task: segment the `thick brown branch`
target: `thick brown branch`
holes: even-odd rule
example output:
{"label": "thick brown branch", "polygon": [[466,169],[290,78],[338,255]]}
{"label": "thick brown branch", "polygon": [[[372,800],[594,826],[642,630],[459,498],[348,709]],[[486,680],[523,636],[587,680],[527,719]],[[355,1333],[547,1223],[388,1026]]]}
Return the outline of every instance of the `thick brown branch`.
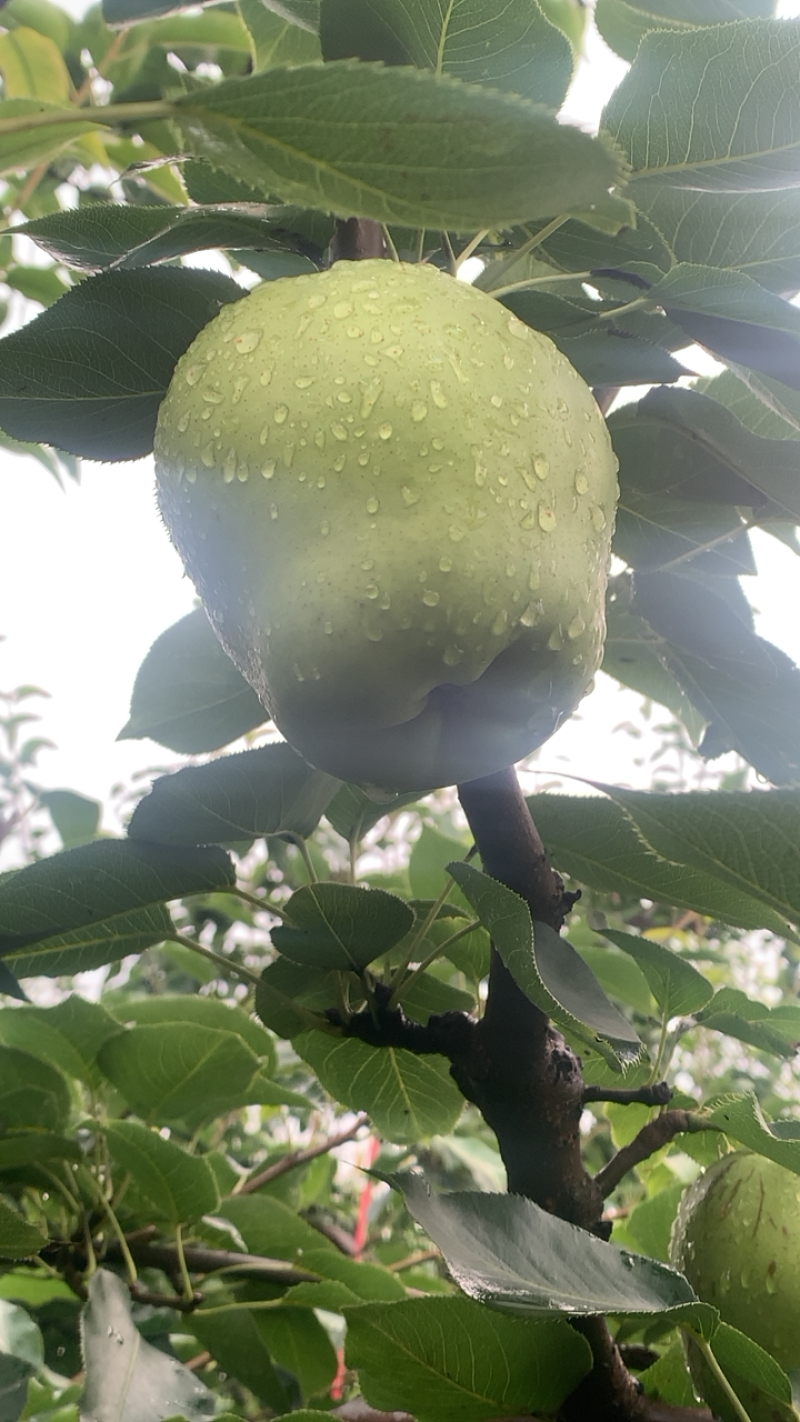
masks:
{"label": "thick brown branch", "polygon": [[[187,1267],[191,1273],[203,1275],[222,1271],[233,1272],[282,1285],[288,1285],[303,1282],[316,1282],[318,1278],[316,1274],[298,1269],[284,1261],[238,1252],[188,1245],[183,1251]],[[174,1245],[133,1238],[129,1243],[130,1252],[136,1264],[142,1267],[157,1267],[171,1276],[178,1273],[180,1266],[179,1253]],[[113,1262],[122,1262],[122,1252],[118,1241],[109,1239],[103,1251],[104,1257]]]}
{"label": "thick brown branch", "polygon": [[633,1140],[619,1151],[594,1177],[595,1183],[605,1198],[613,1191],[626,1174],[642,1161],[648,1158],[672,1140],[676,1135],[686,1132],[697,1132],[708,1128],[708,1123],[684,1110],[675,1109],[664,1113],[645,1125]]}

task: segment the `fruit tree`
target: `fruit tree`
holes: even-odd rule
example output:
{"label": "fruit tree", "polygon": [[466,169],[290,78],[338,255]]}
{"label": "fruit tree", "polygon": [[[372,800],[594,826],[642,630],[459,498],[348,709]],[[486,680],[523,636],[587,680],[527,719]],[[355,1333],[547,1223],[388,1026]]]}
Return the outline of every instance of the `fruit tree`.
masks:
{"label": "fruit tree", "polygon": [[[47,815],[64,848],[44,855],[34,834],[0,890],[0,1417],[55,1422],[269,1417],[564,1422],[789,1422],[800,1417],[800,1122],[791,1063],[800,1038],[800,670],[757,632],[744,581],[756,574],[751,531],[800,550],[800,79],[800,21],[776,15],[773,0],[597,0],[593,24],[629,67],[593,135],[558,118],[578,64],[587,10],[575,0],[229,0],[177,10],[169,0],[108,0],[76,20],[48,0],[8,0],[0,15],[4,282],[44,308],[0,340],[0,441],[72,476],[76,458],[110,463],[154,454],[159,512],[203,604],[157,639],[136,677],[126,737],[149,737],[180,758],[134,806],[124,838],[98,834],[97,807],[75,793],[37,791],[19,735],[30,687],[4,698],[3,825]],[[673,715],[673,730],[711,766],[704,787],[635,791],[608,784],[601,742],[592,785],[525,797],[514,769],[572,715],[600,669]],[[745,965],[768,942],[776,965],[768,1003],[752,987]],[[106,972],[102,1001],[91,1001],[71,981],[90,968]],[[714,376],[694,372],[694,352],[715,358]]]}

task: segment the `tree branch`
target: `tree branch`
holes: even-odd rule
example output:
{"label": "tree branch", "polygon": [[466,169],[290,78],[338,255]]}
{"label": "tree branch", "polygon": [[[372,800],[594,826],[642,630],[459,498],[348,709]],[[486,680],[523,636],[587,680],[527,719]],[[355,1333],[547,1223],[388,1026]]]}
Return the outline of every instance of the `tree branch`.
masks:
{"label": "tree branch", "polygon": [[330,258],[332,263],[339,260],[358,260],[386,257],[386,247],[383,230],[380,223],[367,219],[352,218],[337,220],[335,234],[330,246]]}
{"label": "tree branch", "polygon": [[668,1143],[677,1135],[686,1132],[693,1133],[710,1128],[707,1121],[684,1110],[677,1109],[665,1112],[644,1126],[634,1139],[617,1153],[593,1178],[604,1199],[613,1191],[625,1175],[639,1163],[648,1158]]}
{"label": "tree branch", "polygon": [[279,1160],[245,1181],[234,1193],[238,1195],[243,1195],[255,1192],[264,1185],[286,1173],[307,1163],[315,1158],[332,1150],[355,1137],[359,1131],[368,1121],[367,1115],[363,1113],[358,1116],[353,1124],[345,1130],[324,1139],[314,1146],[288,1153]]}
{"label": "tree branch", "polygon": [[667,1105],[672,1096],[672,1090],[665,1081],[651,1085],[630,1089],[593,1086],[586,1087],[583,1096],[584,1104],[595,1102],[612,1102],[623,1105],[634,1104],[643,1104],[654,1107]]}

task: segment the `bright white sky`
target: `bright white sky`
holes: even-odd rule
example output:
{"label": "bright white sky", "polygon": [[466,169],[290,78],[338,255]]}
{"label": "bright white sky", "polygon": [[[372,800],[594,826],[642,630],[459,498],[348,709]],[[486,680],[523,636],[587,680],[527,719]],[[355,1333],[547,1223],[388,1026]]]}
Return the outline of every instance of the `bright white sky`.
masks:
{"label": "bright white sky", "polygon": [[[120,466],[84,463],[79,487],[71,484],[62,492],[39,464],[0,452],[0,503],[3,513],[0,596],[0,691],[31,682],[49,691],[51,699],[41,704],[42,720],[33,730],[54,740],[57,749],[42,751],[35,777],[42,786],[71,788],[106,801],[111,786],[149,767],[170,767],[176,758],[151,742],[116,742],[115,737],[127,718],[130,692],[138,666],[156,636],[194,606],[194,593],[161,525],[155,507],[151,460]],[[540,755],[540,764],[551,770],[645,785],[649,779],[648,767],[634,765],[635,745],[621,727],[633,719],[640,700],[601,677],[597,692]],[[757,555],[762,573],[758,587],[760,630],[800,661],[800,620],[792,609],[798,606],[797,560],[774,540],[758,537]],[[588,40],[588,58],[569,101],[569,117],[589,127],[624,68],[593,33]],[[793,1],[782,13],[800,13],[800,0]],[[107,812],[107,828],[118,828]]]}

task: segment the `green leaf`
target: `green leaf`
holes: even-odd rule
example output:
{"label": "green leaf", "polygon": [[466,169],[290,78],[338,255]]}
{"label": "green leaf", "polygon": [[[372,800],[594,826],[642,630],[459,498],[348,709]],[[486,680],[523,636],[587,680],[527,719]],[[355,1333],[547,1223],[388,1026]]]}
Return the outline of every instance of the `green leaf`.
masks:
{"label": "green leaf", "polygon": [[800,80],[796,60],[800,31],[799,21],[766,19],[708,27],[690,34],[666,30],[646,34],[633,64],[604,111],[601,129],[621,147],[632,167],[630,194],[635,200],[637,179],[645,177],[665,185],[698,192],[766,192],[800,185]]}
{"label": "green leaf", "polygon": [[553,115],[526,100],[421,71],[340,61],[318,66],[278,70],[223,84],[176,100],[173,117],[189,149],[235,177],[255,182],[289,202],[382,221],[460,229],[499,225],[585,208],[601,199],[620,171],[612,150],[578,130],[559,125]]}
{"label": "green leaf", "polygon": [[711,758],[733,748],[774,784],[790,784],[800,779],[800,671],[781,650],[754,633],[721,595],[696,581],[667,572],[637,574],[635,582],[635,607],[661,639],[657,654],[710,725],[699,751]]}
{"label": "green leaf", "polygon": [[269,718],[264,706],[224,651],[202,608],[197,608],[159,635],[140,666],[133,689],[129,719],[117,739],[149,738],[183,754],[201,754],[216,750],[263,724]]}
{"label": "green leaf", "polygon": [[0,1200],[0,1258],[9,1259],[26,1259],[36,1254],[47,1242],[47,1234],[26,1219],[2,1200]]}
{"label": "green leaf", "polygon": [[561,106],[572,76],[573,54],[567,38],[545,18],[538,6],[515,0],[500,10],[488,0],[412,0],[399,8],[388,0],[322,0],[320,35],[325,61],[353,58],[395,65],[409,65],[451,75],[466,82],[511,91],[555,110]]}
{"label": "green leaf", "polygon": [[[777,1399],[786,1406],[787,1411],[773,1413],[776,1418],[793,1417],[791,1384],[785,1372],[771,1356],[753,1340],[727,1323],[721,1322],[713,1340],[713,1353],[724,1372],[733,1382],[735,1391],[740,1395],[739,1381],[743,1380],[761,1393],[766,1393],[769,1399]],[[748,1409],[753,1410],[754,1399],[749,1391],[747,1397]]]}
{"label": "green leaf", "polygon": [[449,1073],[449,1063],[441,1056],[418,1056],[406,1050],[392,1047],[373,1047],[353,1038],[338,1038],[311,1030],[293,1038],[293,1048],[314,1070],[323,1086],[333,1098],[352,1109],[368,1111],[376,1130],[392,1142],[419,1141],[452,1130],[465,1103]]}
{"label": "green leaf", "polygon": [[70,1096],[67,1082],[63,1075],[48,1063],[25,1051],[10,1046],[0,1045],[0,1116],[5,1132],[29,1130],[34,1123],[37,1129],[59,1133],[64,1129],[70,1115]]}
{"label": "green leaf", "polygon": [[327,1392],[337,1373],[338,1365],[337,1355],[325,1329],[312,1310],[294,1307],[260,1312],[256,1315],[257,1329],[265,1341],[276,1364],[296,1378],[305,1397]]}
{"label": "green leaf", "polygon": [[669,319],[686,331],[687,335],[725,361],[748,367],[779,380],[795,389],[800,389],[800,312],[789,302],[761,287],[746,274],[684,263],[676,266],[651,289],[648,295],[663,309]]}
{"label": "green leaf", "polygon": [[704,718],[695,709],[677,682],[660,660],[657,653],[660,640],[644,620],[632,610],[632,582],[629,574],[622,574],[610,580],[606,606],[607,631],[602,667],[607,674],[667,708],[684,723],[694,744],[699,742],[705,723]]}
{"label": "green leaf", "polygon": [[49,1131],[29,1128],[17,1134],[4,1134],[0,1140],[0,1172],[16,1172],[28,1165],[37,1165],[49,1160],[79,1164],[83,1162],[83,1154],[76,1140]]}
{"label": "green leaf", "polygon": [[151,793],[139,802],[129,825],[129,835],[134,839],[156,840],[168,844],[193,844],[228,843],[287,832],[304,837],[312,833],[340,782],[327,774],[313,769],[286,743],[276,743],[218,759],[203,766],[191,766],[154,781]]}
{"label": "green leaf", "polygon": [[638,1055],[642,1045],[637,1033],[609,1001],[590,969],[573,947],[544,923],[532,923],[528,906],[522,898],[472,866],[463,863],[450,865],[450,872],[488,930],[501,957],[523,992],[567,1033],[596,1046],[599,1039],[610,1044],[614,1051],[605,1050],[603,1055],[613,1064],[615,1051],[625,1056]]}
{"label": "green leaf", "polygon": [[713,997],[713,987],[695,967],[672,950],[654,940],[610,929],[602,929],[603,935],[631,958],[642,971],[665,1018],[691,1015],[705,1006]]}
{"label": "green leaf", "polygon": [[403,900],[382,890],[329,882],[305,886],[294,893],[284,908],[290,923],[272,929],[272,942],[280,953],[296,964],[328,969],[361,970],[404,938],[413,926],[415,914]]}
{"label": "green leaf", "polygon": [[698,1025],[745,1042],[758,1049],[779,1057],[792,1058],[800,1046],[800,1006],[792,1002],[772,1009],[750,999],[740,990],[727,987],[717,992],[698,1016]]}
{"label": "green leaf", "polygon": [[72,848],[91,841],[96,837],[99,827],[102,809],[101,803],[70,790],[52,790],[38,792],[38,800],[48,811],[65,849]]}
{"label": "green leaf", "polygon": [[285,1260],[299,1268],[318,1274],[323,1282],[320,1286],[311,1283],[297,1285],[286,1297],[288,1302],[314,1306],[318,1288],[321,1294],[325,1281],[334,1281],[346,1287],[352,1296],[346,1302],[395,1302],[406,1297],[405,1287],[395,1275],[376,1265],[360,1262],[346,1256],[295,1212],[277,1200],[263,1193],[257,1195],[235,1196],[224,1201],[220,1211],[239,1231],[249,1251],[266,1258]]}
{"label": "green leaf", "polygon": [[339,978],[337,972],[296,965],[286,958],[279,958],[262,971],[256,991],[256,1010],[263,1023],[279,1036],[290,1039],[309,1028],[313,1019],[309,1019],[309,1012],[321,1013],[336,1004],[339,998],[338,987]]}
{"label": "green leaf", "polygon": [[405,1409],[422,1422],[437,1422],[444,1417],[470,1422],[535,1411],[552,1415],[592,1367],[589,1345],[566,1322],[558,1319],[536,1322],[502,1315],[464,1297],[413,1299],[390,1305],[366,1305],[347,1311],[347,1364],[358,1370],[361,1390],[375,1409]]}
{"label": "green leaf", "polygon": [[[555,867],[580,882],[599,891],[644,898],[690,910],[742,928],[768,928],[780,936],[796,937],[785,914],[766,902],[759,886],[743,876],[735,883],[730,875],[716,872],[717,853],[725,853],[722,840],[708,841],[713,853],[697,862],[693,844],[683,840],[692,825],[702,825],[710,795],[694,792],[681,795],[642,797],[656,802],[655,812],[669,799],[675,828],[669,839],[669,853],[658,854],[636,821],[636,811],[597,797],[540,795],[529,798],[529,806]],[[718,809],[724,817],[731,812],[733,797],[727,794],[718,796]],[[763,811],[754,805],[755,820],[749,829],[760,833],[759,818]],[[770,792],[770,796],[785,795],[792,798],[795,792]]]}
{"label": "green leaf", "polygon": [[468,844],[442,832],[430,825],[423,824],[421,832],[411,848],[409,863],[409,879],[412,893],[416,899],[432,901],[437,899],[445,887],[451,862],[461,857],[467,852]]}
{"label": "green leaf", "polygon": [[297,24],[294,19],[277,13],[262,0],[238,0],[239,12],[252,38],[253,58],[253,72],[258,73],[276,67],[311,63],[322,58],[318,36],[308,29]]}
{"label": "green leaf", "polygon": [[175,1142],[164,1139],[156,1132],[134,1121],[121,1120],[107,1124],[104,1133],[112,1157],[123,1171],[127,1172],[138,1189],[152,1205],[158,1217],[169,1221],[173,1227],[198,1220],[202,1215],[214,1212],[219,1204],[219,1195],[215,1178],[210,1166],[202,1157],[190,1155]]}
{"label": "green leaf", "polygon": [[666,352],[656,345],[620,329],[609,329],[606,325],[601,329],[595,329],[576,336],[557,334],[553,336],[554,342],[588,384],[610,384],[622,386],[649,383],[670,383],[686,375],[686,369]]}
{"label": "green leaf", "polygon": [[217,248],[254,248],[282,251],[286,248],[275,236],[268,218],[275,210],[263,206],[260,211],[222,210],[218,207],[137,206],[112,203],[98,203],[68,211],[55,212],[31,221],[12,230],[32,239],[55,260],[67,266],[90,272],[112,267],[118,270],[133,269],[175,259],[188,253]]}
{"label": "green leaf", "polygon": [[714,193],[685,190],[642,179],[636,183],[636,208],[653,223],[665,241],[676,263],[712,264],[714,268],[739,270],[769,290],[782,293],[796,288],[800,258],[800,193],[794,188],[769,192]]}
{"label": "green leaf", "polygon": [[0,1011],[0,1042],[21,1049],[47,1061],[66,1076],[76,1078],[94,1089],[102,1083],[102,1076],[96,1065],[97,1054],[104,1043],[121,1030],[119,1025],[104,1008],[73,993],[59,1003],[47,1008],[32,1006]]}
{"label": "green leaf", "polygon": [[206,1319],[201,1309],[188,1318],[186,1326],[197,1339],[201,1347],[210,1351],[218,1366],[252,1392],[264,1406],[281,1414],[289,1411],[291,1404],[286,1388],[275,1370],[266,1338],[260,1326],[261,1313],[240,1308],[228,1313],[216,1311]]}
{"label": "green leaf", "polygon": [[187,1119],[206,1121],[231,1109],[231,1102],[246,1094],[258,1070],[258,1059],[238,1034],[185,1021],[169,1025],[169,1031],[161,1024],[136,1026],[108,1041],[100,1051],[98,1061],[104,1073],[132,1108],[146,1120],[171,1121]]}
{"label": "green leaf", "polygon": [[595,19],[599,31],[606,43],[624,59],[630,62],[635,59],[641,39],[651,30],[675,30],[688,38],[695,28],[734,21],[772,16],[774,9],[774,0],[704,0],[701,7],[693,0],[597,0]]}
{"label": "green leaf", "polygon": [[236,882],[230,857],[218,848],[186,849],[126,840],[106,839],[41,860],[9,875],[0,882],[0,952],[19,976],[35,974],[55,975],[86,970],[145,949],[175,933],[164,903],[188,895],[230,888]]}
{"label": "green leaf", "polygon": [[133,997],[115,1007],[115,1013],[120,1023],[133,1023],[139,1026],[159,1025],[170,1030],[190,1024],[236,1034],[259,1060],[259,1070],[269,1075],[273,1074],[277,1064],[273,1039],[257,1020],[240,1007],[220,999],[166,993],[144,997]]}
{"label": "green leaf", "polygon": [[444,1254],[451,1275],[466,1294],[482,1303],[525,1316],[614,1314],[636,1316],[661,1313],[691,1324],[706,1336],[714,1331],[718,1316],[715,1309],[698,1301],[685,1277],[661,1263],[620,1249],[544,1211],[525,1197],[465,1192],[434,1194],[422,1175],[410,1174],[388,1178],[403,1193],[409,1211]]}
{"label": "green leaf", "polygon": [[772,914],[792,923],[800,922],[800,891],[796,871],[796,846],[800,832],[800,792],[787,790],[718,793],[694,792],[685,795],[655,794],[601,786],[625,812],[648,848],[675,865],[688,865],[726,885],[731,892],[762,903]]}
{"label": "green leaf", "polygon": [[37,98],[52,103],[60,102],[65,104],[69,101],[71,86],[69,71],[58,47],[52,39],[27,26],[21,25],[0,36],[0,72],[3,78],[3,89],[6,98]]}
{"label": "green leaf", "polygon": [[89,1301],[82,1314],[81,1325],[82,1349],[86,1372],[81,1411],[95,1422],[155,1422],[175,1414],[176,1407],[186,1422],[197,1422],[212,1415],[215,1409],[214,1395],[182,1363],[150,1344],[139,1334],[131,1319],[129,1293],[124,1281],[101,1267],[93,1275],[89,1284]]}
{"label": "green leaf", "polygon": [[406,806],[417,802],[420,796],[413,792],[400,795],[382,796],[368,795],[356,785],[343,784],[325,811],[325,817],[339,835],[348,840],[358,842],[383,818]]}
{"label": "green leaf", "polygon": [[[38,128],[14,131],[14,121],[44,112],[51,111],[63,116],[65,110],[63,105],[46,102],[42,99],[21,97],[0,99],[0,125],[9,124],[8,130],[0,133],[0,177],[33,167],[41,162],[49,162],[76,140],[96,130],[96,125],[77,117],[74,122],[65,120]],[[76,108],[74,113],[79,114],[80,110]]]}
{"label": "green leaf", "polygon": [[641,1201],[632,1211],[628,1219],[624,1224],[625,1242],[632,1243],[637,1250],[648,1256],[669,1262],[671,1230],[674,1218],[685,1187],[680,1181],[661,1189],[657,1194]]}
{"label": "green leaf", "polygon": [[723,1098],[706,1116],[708,1123],[750,1150],[771,1160],[800,1176],[800,1140],[782,1139],[775,1135],[765,1120],[755,1094],[749,1094]]}
{"label": "green leaf", "polygon": [[228,303],[245,294],[239,285],[221,274],[187,269],[167,268],[134,272],[106,273],[79,284],[25,327],[0,341],[0,424],[14,439],[40,441],[95,460],[136,459],[152,450],[158,409],[169,385],[177,361],[204,326]]}

